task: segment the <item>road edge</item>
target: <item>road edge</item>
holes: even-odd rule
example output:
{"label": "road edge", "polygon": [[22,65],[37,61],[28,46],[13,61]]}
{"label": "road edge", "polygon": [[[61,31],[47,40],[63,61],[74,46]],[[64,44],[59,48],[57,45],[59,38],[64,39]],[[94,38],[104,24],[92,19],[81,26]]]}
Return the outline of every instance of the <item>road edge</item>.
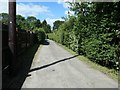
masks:
{"label": "road edge", "polygon": [[[112,69],[108,69],[107,67],[104,67],[98,64],[91,61],[86,57],[82,55],[79,55],[81,56],[76,57],[84,63],[88,65],[92,68],[98,70],[103,73],[107,75],[109,77],[117,82],[118,82],[118,75],[119,73]],[[67,51],[73,55],[74,55],[78,54],[67,47],[61,44],[54,41],[55,43]]]}

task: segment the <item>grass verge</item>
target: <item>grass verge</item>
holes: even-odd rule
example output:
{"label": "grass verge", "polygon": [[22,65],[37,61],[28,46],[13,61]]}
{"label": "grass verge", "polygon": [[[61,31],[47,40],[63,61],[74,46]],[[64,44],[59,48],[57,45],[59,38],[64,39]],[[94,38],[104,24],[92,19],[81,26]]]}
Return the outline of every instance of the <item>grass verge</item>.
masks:
{"label": "grass verge", "polygon": [[[79,55],[77,58],[85,63],[91,67],[95,69],[100,71],[108,76],[113,79],[117,81],[118,79],[118,72],[113,69],[109,69],[106,67],[100,65],[91,61],[86,57],[82,55]],[[62,47],[73,55],[74,55],[78,54],[67,47],[56,42],[58,45]]]}

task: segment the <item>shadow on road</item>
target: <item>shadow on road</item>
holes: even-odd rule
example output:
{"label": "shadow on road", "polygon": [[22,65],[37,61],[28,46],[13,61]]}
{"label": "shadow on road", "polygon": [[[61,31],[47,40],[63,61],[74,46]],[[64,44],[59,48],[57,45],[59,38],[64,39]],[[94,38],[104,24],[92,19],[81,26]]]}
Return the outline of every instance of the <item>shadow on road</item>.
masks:
{"label": "shadow on road", "polygon": [[80,55],[76,55],[71,57],[70,57],[60,60],[56,61],[46,65],[36,68],[30,70],[29,72],[32,72],[38,70],[43,69],[56,64],[61,62],[69,60],[78,56]]}
{"label": "shadow on road", "polygon": [[18,66],[18,70],[17,68],[18,72],[16,76],[11,78],[12,77],[9,77],[10,81],[11,82],[7,82],[2,86],[4,86],[3,89],[10,88],[16,88],[17,90],[21,90],[21,88],[26,78],[26,77],[30,76],[32,76],[28,74],[33,60],[35,54],[38,49],[39,45],[40,44],[37,44],[32,47],[28,49],[28,50],[18,57],[18,60],[17,60],[19,64]]}
{"label": "shadow on road", "polygon": [[50,44],[48,40],[47,39],[41,44],[44,45],[49,45]]}
{"label": "shadow on road", "polygon": [[[69,60],[78,56],[80,55],[77,55],[70,57],[60,60],[56,61],[46,65],[36,68],[30,70],[31,65],[33,61],[34,56],[37,50],[38,50],[39,44],[38,44],[36,45],[30,49],[26,50],[28,51],[24,53],[18,58],[19,67],[18,65],[19,69],[18,67],[18,72],[17,76],[16,76],[12,78],[9,79],[12,81],[5,83],[7,84],[2,85],[4,86],[3,89],[7,89],[6,88],[10,89],[14,89],[21,90],[22,86],[25,81],[26,78],[31,76],[32,75],[28,73],[31,72],[38,70],[43,69],[56,64],[61,62]],[[46,40],[44,44],[47,45],[49,45],[49,42]]]}

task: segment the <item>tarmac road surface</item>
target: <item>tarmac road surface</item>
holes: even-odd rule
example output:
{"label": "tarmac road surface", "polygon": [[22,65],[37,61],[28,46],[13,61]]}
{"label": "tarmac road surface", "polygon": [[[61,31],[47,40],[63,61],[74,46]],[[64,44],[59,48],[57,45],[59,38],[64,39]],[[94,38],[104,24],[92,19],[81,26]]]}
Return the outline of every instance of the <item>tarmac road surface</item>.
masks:
{"label": "tarmac road surface", "polygon": [[118,88],[118,83],[119,82],[115,81],[99,71],[91,68],[91,67],[87,65],[81,61],[77,59],[78,54],[74,56],[55,43],[55,42],[51,40],[47,40],[46,44],[41,47],[41,49],[39,48],[33,60],[33,61],[30,72],[29,72],[28,76],[23,84],[22,88]]}

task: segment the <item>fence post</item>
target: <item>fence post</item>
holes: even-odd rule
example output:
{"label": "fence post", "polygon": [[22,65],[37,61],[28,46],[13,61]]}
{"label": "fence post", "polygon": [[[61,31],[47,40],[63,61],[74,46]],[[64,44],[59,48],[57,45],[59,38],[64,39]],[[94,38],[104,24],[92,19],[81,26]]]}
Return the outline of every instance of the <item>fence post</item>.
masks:
{"label": "fence post", "polygon": [[28,47],[30,47],[30,31],[28,31],[28,44],[29,42]]}
{"label": "fence post", "polygon": [[11,0],[13,1],[9,0],[9,46],[11,53],[11,57],[10,61],[11,59],[10,64],[10,73],[12,76],[16,75],[16,58],[17,60],[16,55],[16,0]]}
{"label": "fence post", "polygon": [[26,43],[25,48],[26,50],[27,48],[27,31],[25,31],[25,45]]}

